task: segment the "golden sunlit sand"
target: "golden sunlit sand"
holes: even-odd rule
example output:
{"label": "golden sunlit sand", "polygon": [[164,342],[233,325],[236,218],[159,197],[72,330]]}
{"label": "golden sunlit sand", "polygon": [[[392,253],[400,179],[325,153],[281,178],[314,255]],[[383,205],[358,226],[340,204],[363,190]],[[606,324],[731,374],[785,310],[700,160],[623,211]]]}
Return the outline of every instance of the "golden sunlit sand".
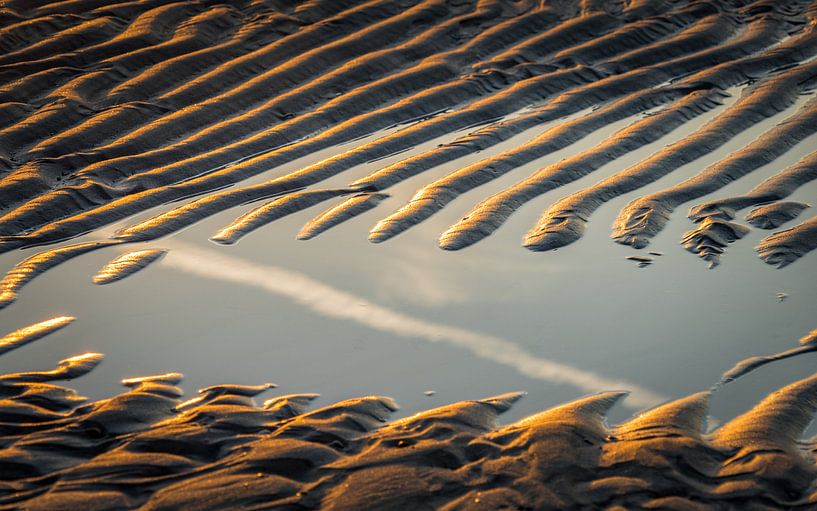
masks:
{"label": "golden sunlit sand", "polygon": [[[709,433],[705,433],[710,392],[703,392],[655,407],[613,427],[604,422],[609,410],[626,397],[627,392],[601,392],[500,427],[496,418],[524,396],[523,392],[455,403],[389,422],[398,405],[389,397],[367,396],[309,410],[316,394],[283,395],[266,399],[261,407],[253,399],[276,385],[219,385],[200,390],[198,396],[183,402],[179,373],[123,379],[122,383],[131,390],[109,399],[89,403],[69,389],[51,383],[85,375],[101,361],[100,354],[88,354],[61,361],[56,370],[0,375],[3,447],[0,464],[4,485],[0,506],[5,509],[63,509],[72,504],[87,509],[215,509],[257,507],[280,509],[559,509],[570,507],[668,508],[673,509],[811,507],[817,505],[813,446],[805,449],[798,440],[817,409],[817,376],[794,383],[766,397],[751,410]],[[58,318],[25,329],[32,331],[63,323],[66,318]],[[32,334],[12,333],[8,339]]]}
{"label": "golden sunlit sand", "polygon": [[[349,509],[610,509],[817,509],[817,448],[809,426],[817,409],[817,376],[788,375],[776,391],[758,386],[770,369],[805,359],[817,349],[814,330],[792,349],[789,335],[814,319],[813,249],[817,248],[817,219],[806,200],[817,177],[817,78],[817,3],[812,0],[235,0],[0,0],[0,266],[0,318],[2,322],[0,386],[0,509]],[[593,238],[593,218],[611,220],[616,259],[579,252]],[[423,387],[405,417],[392,397],[338,398],[377,392],[380,384]],[[127,391],[103,398],[101,352],[112,354]],[[769,393],[754,405],[715,414],[713,402],[745,384],[742,395]],[[179,360],[204,373],[207,387],[185,400]],[[304,376],[306,387],[274,394],[276,372]],[[471,400],[449,389],[474,389],[486,384],[496,396]],[[92,400],[56,383],[84,376]],[[704,347],[723,343],[727,366]],[[318,387],[333,394],[329,403],[315,403]],[[673,357],[701,353],[685,368]],[[527,390],[538,397],[521,418]],[[746,297],[761,288],[769,303]],[[671,248],[697,264],[678,263]],[[144,376],[145,360],[161,374]],[[53,370],[36,368],[64,357]]]}

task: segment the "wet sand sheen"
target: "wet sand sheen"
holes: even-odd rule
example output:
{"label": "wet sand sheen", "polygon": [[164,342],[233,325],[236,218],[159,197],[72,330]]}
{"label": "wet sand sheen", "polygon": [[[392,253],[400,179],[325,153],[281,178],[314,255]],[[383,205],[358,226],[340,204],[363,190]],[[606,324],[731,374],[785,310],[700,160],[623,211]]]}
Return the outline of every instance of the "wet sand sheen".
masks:
{"label": "wet sand sheen", "polygon": [[[741,361],[712,388],[672,402],[644,381],[640,374],[621,372],[612,358],[594,367],[559,345],[556,301],[581,310],[572,321],[587,322],[598,299],[632,300],[631,308],[649,314],[647,291],[608,293],[598,272],[576,270],[572,279],[598,279],[598,288],[582,298],[540,270],[528,276],[559,296],[535,304],[537,334],[522,339],[498,319],[512,307],[504,291],[512,282],[477,290],[493,309],[461,320],[435,293],[413,298],[435,312],[423,314],[394,302],[383,288],[419,277],[411,271],[417,241],[436,228],[442,249],[460,249],[485,239],[539,195],[587,186],[590,173],[608,177],[551,205],[522,243],[532,250],[561,248],[582,236],[594,210],[626,193],[637,193],[617,224],[618,241],[640,247],[663,229],[677,205],[703,199],[688,215],[697,224],[680,239],[683,247],[716,266],[730,244],[753,239],[763,262],[783,268],[817,248],[817,223],[797,189],[813,181],[814,153],[785,169],[781,163],[813,139],[815,100],[799,103],[814,88],[817,2],[635,1],[502,2],[495,0],[317,0],[309,2],[115,2],[76,0],[55,3],[8,1],[0,14],[0,248],[11,269],[0,283],[0,307],[7,318],[27,316],[48,283],[67,282],[64,262],[87,281],[105,285],[157,265],[119,285],[96,289],[100,297],[119,297],[117,313],[105,319],[129,342],[127,325],[161,296],[163,287],[147,288],[170,270],[204,282],[201,298],[225,292],[221,306],[234,312],[230,343],[250,324],[228,285],[291,302],[318,317],[451,348],[460,359],[505,369],[530,381],[595,394],[499,427],[497,420],[524,396],[519,392],[459,402],[390,422],[397,402],[379,395],[345,400],[310,411],[316,393],[288,394],[254,403],[275,384],[217,384],[184,401],[178,372],[124,379],[128,392],[90,403],[54,382],[86,375],[104,359],[99,352],[65,358],[53,370],[16,372],[0,376],[1,509],[72,507],[165,509],[271,505],[283,509],[459,509],[600,507],[647,508],[804,508],[817,506],[815,441],[801,439],[817,407],[817,380],[810,376],[772,393],[743,415],[706,434],[710,400],[754,377],[757,367],[814,351],[812,334],[799,347]],[[295,269],[292,250],[270,235],[277,222],[326,251],[320,264],[376,284],[349,288]],[[363,273],[340,255],[354,231],[367,232],[361,221],[372,221],[371,242],[402,238],[371,249],[405,264],[383,272],[379,258],[366,256]],[[14,330],[0,340],[0,353],[37,348],[37,340],[74,322],[67,314]],[[484,281],[506,261],[465,254],[454,267]],[[286,329],[266,323],[264,357],[287,357]],[[610,354],[643,356],[607,324]],[[611,427],[606,421],[619,402],[632,411],[662,404]],[[763,239],[734,219],[738,210],[750,208],[749,225],[777,231]],[[629,255],[647,273],[676,260]],[[695,126],[697,131],[650,156],[642,151]],[[766,132],[729,154],[722,149],[759,126]],[[694,325],[669,326],[670,318],[651,342],[677,328],[695,346]],[[776,174],[748,192],[740,187],[753,171]],[[364,372],[383,360],[369,360],[343,345],[359,359],[349,372]],[[478,205],[459,222],[453,217],[465,196]],[[52,243],[20,262],[14,249]],[[324,202],[326,210],[310,220],[300,212]],[[450,278],[429,263],[429,280]],[[189,327],[210,325],[200,309]],[[334,337],[314,341],[328,356]],[[543,169],[514,184],[532,163]],[[172,252],[141,243],[173,235],[160,243]],[[698,176],[685,164],[708,161]],[[173,360],[168,344],[153,354]],[[110,260],[114,247],[135,249]],[[744,92],[734,104],[727,95],[740,87]],[[277,257],[248,258],[246,249]],[[122,221],[108,240],[104,227]],[[708,196],[728,185],[724,200]],[[635,315],[605,321],[644,321]]]}
{"label": "wet sand sheen", "polygon": [[[546,102],[560,90],[578,88],[555,98],[557,109],[545,114],[554,118],[641,91],[646,84],[658,85],[676,76],[693,75],[691,80],[721,88],[747,77],[774,74],[784,64],[806,60],[817,47],[809,24],[804,28],[794,20],[811,20],[814,6],[791,6],[777,10],[749,5],[736,10],[724,5],[677,6],[659,1],[634,4],[621,11],[586,6],[579,12],[567,4],[558,7],[506,6],[496,3],[450,5],[441,1],[407,2],[409,9],[399,13],[398,2],[371,2],[347,10],[316,8],[309,20],[319,19],[321,9],[341,28],[331,33],[322,22],[281,37],[256,50],[236,67],[263,63],[271,68],[241,85],[222,80],[220,89],[205,85],[211,78],[177,87],[173,93],[184,104],[163,95],[159,102],[180,110],[142,119],[150,123],[140,129],[135,118],[125,121],[135,128],[115,140],[100,144],[90,153],[68,154],[79,147],[67,140],[51,146],[59,151],[45,159],[32,160],[33,167],[16,155],[17,167],[0,185],[6,206],[20,206],[0,219],[0,231],[10,236],[3,241],[7,248],[62,239],[184,195],[200,193],[231,183],[315,149],[450,108],[457,108],[304,170],[252,188],[218,194],[123,233],[123,239],[144,240],[164,235],[225,209],[313,184],[362,162],[396,153],[434,136],[470,125],[490,122],[527,104]],[[288,90],[337,96],[314,110],[297,112],[283,104],[259,106],[261,85],[274,83]],[[434,100],[427,92],[400,88],[420,84],[422,73],[432,73],[447,58],[453,73],[435,78],[437,88],[448,82],[482,76],[484,86],[458,96],[449,91]],[[478,141],[483,148],[544,120],[540,112],[501,124]],[[283,58],[312,32],[326,35],[329,44],[312,48],[294,63]],[[337,89],[325,80],[311,82],[301,73],[319,67],[346,75],[346,89]],[[412,175],[462,154],[456,150],[431,153],[411,169]],[[482,26],[478,36],[460,47],[461,39],[445,40],[467,21]],[[587,41],[558,22],[572,19],[602,38]],[[367,54],[359,44],[364,36],[382,38],[389,49]],[[385,77],[379,63],[398,58],[410,70]],[[66,165],[74,177],[64,186],[48,191],[47,176],[65,173]],[[160,9],[145,14],[146,34],[153,34],[155,19],[174,26]],[[38,211],[53,210],[61,220],[44,226]],[[134,20],[130,38],[144,45],[143,28]],[[158,147],[175,133],[186,138],[165,150]],[[355,116],[340,113],[354,104],[372,112]],[[441,28],[421,28],[420,18],[444,21]],[[471,179],[483,180],[495,170],[478,167]],[[240,8],[213,17],[233,20],[242,16]],[[188,161],[198,169],[193,174],[172,162]],[[211,71],[212,78],[233,72],[229,66]],[[439,103],[429,110],[421,111],[448,96],[459,105]],[[745,31],[739,30],[742,19],[758,11],[766,14],[747,18]],[[262,130],[262,121],[275,120],[280,126]],[[311,103],[301,96],[292,98],[292,106]],[[161,171],[148,162],[154,157],[164,162]],[[436,197],[422,198],[429,204],[444,205]],[[443,247],[462,247],[459,241],[445,241]],[[181,161],[171,154],[185,147]],[[508,170],[528,160],[510,161]],[[212,94],[198,96],[196,86]],[[399,33],[402,26],[412,26],[411,32]],[[198,6],[186,14],[196,19]],[[365,97],[377,101],[363,104],[358,101]],[[352,64],[333,68],[345,59]],[[329,121],[330,129],[316,128]],[[375,186],[362,181],[356,187]],[[520,71],[507,72],[509,64]],[[222,146],[217,153],[207,147]],[[372,84],[360,81],[365,74]],[[163,139],[153,136],[160,129]]]}
{"label": "wet sand sheen", "polygon": [[[98,508],[170,509],[193,506],[199,509],[221,509],[263,503],[267,506],[304,509],[419,508],[450,509],[519,506],[552,510],[568,506],[684,507],[696,509],[701,501],[719,507],[809,507],[815,505],[813,442],[803,445],[799,440],[817,409],[817,375],[775,391],[739,417],[705,435],[711,390],[653,407],[611,428],[605,422],[610,410],[626,397],[626,392],[602,392],[499,426],[497,419],[525,395],[519,392],[454,403],[389,422],[398,405],[391,397],[370,396],[347,400],[309,411],[314,394],[290,394],[267,399],[260,408],[253,399],[276,385],[216,385],[200,390],[197,396],[183,402],[179,373],[129,378],[121,382],[130,390],[106,400],[88,403],[69,389],[50,383],[83,376],[101,362],[101,354],[88,353],[62,361],[56,370],[0,375],[0,406],[7,417],[26,420],[0,423],[4,449],[0,458],[0,474],[15,490],[0,496],[0,509],[47,509],[71,503]],[[813,333],[800,342],[812,349]]]}
{"label": "wet sand sheen", "polygon": [[0,356],[4,353],[18,348],[28,343],[46,336],[68,325],[76,319],[72,317],[65,316],[51,319],[32,325],[18,329],[0,338]]}
{"label": "wet sand sheen", "polygon": [[171,245],[173,252],[165,263],[173,268],[201,276],[261,288],[272,293],[283,295],[323,315],[356,322],[390,334],[450,344],[467,350],[482,358],[511,367],[521,373],[534,379],[568,384],[586,391],[598,391],[609,388],[627,388],[634,392],[631,401],[635,407],[650,406],[663,401],[665,397],[626,381],[616,381],[569,366],[541,358],[527,352],[512,341],[414,318],[322,284],[298,273],[271,266],[260,266],[248,261],[177,242]]}
{"label": "wet sand sheen", "polygon": [[163,249],[149,249],[147,250],[135,251],[123,255],[116,258],[104,266],[92,279],[95,284],[104,285],[123,279],[143,269],[147,266],[157,261],[163,257],[167,251]]}

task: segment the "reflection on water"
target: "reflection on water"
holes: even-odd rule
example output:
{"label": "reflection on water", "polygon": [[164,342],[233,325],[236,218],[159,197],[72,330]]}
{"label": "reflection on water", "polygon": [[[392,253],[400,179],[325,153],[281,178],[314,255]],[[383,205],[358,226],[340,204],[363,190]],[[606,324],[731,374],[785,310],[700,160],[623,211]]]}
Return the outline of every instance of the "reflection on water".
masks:
{"label": "reflection on water", "polygon": [[[816,326],[817,212],[800,203],[817,195],[817,2],[527,2],[420,0],[277,2],[130,2],[3,0],[0,75],[0,274],[0,376],[0,508],[106,508],[493,509],[590,508],[807,507],[817,505],[817,438],[802,440],[817,409]],[[703,207],[685,217],[685,208],[723,196],[733,208]]]}
{"label": "reflection on water", "polygon": [[524,375],[535,379],[573,385],[583,392],[600,392],[611,389],[627,389],[634,392],[627,404],[640,408],[657,405],[669,399],[629,382],[610,380],[596,374],[535,356],[509,340],[418,319],[372,303],[360,297],[343,292],[299,273],[272,266],[262,266],[212,250],[200,249],[186,244],[174,243],[172,256],[168,259],[167,266],[210,279],[221,280],[254,287],[283,296],[319,314],[332,318],[357,322],[370,328],[399,336],[420,338],[432,342],[446,343],[466,349],[478,357],[511,367]]}
{"label": "reflection on water", "polygon": [[[5,372],[52,366],[55,361],[90,350],[108,355],[101,368],[73,384],[91,398],[112,394],[123,376],[174,371],[185,372],[187,390],[224,381],[251,384],[273,380],[286,392],[318,392],[329,402],[357,395],[380,394],[395,396],[406,414],[439,403],[522,389],[530,394],[508,414],[508,420],[605,388],[635,391],[625,402],[634,408],[708,388],[739,359],[787,350],[812,328],[817,289],[811,277],[817,272],[817,258],[812,255],[779,272],[761,262],[751,248],[768,233],[756,229],[728,247],[721,266],[713,271],[678,245],[683,233],[691,228],[682,208],[650,247],[665,254],[641,270],[624,258],[637,252],[610,242],[610,223],[634,193],[611,201],[595,213],[582,240],[557,252],[533,254],[520,247],[520,240],[552,202],[623,169],[689,132],[710,117],[706,115],[671,135],[521,207],[492,237],[454,254],[437,249],[437,237],[479,201],[542,167],[594,145],[631,121],[617,122],[564,150],[535,161],[457,198],[445,209],[389,242],[374,246],[365,237],[376,221],[405,203],[421,185],[488,155],[475,153],[388,188],[390,196],[373,209],[304,243],[293,239],[307,221],[330,205],[320,205],[281,219],[252,233],[233,247],[220,247],[205,240],[254,205],[230,209],[161,241],[102,248],[49,270],[20,291],[18,301],[0,313],[0,327],[4,333],[61,314],[79,318],[70,328],[7,355],[1,362]],[[770,365],[718,391],[712,409],[721,421],[744,410],[764,394],[813,372],[813,354]],[[90,278],[115,256],[131,250],[170,248],[169,256],[127,279],[104,287],[93,286]],[[751,129],[719,150],[636,192],[650,193],[682,180],[751,140],[792,110]],[[801,158],[816,141],[813,136],[771,165],[722,189],[715,197],[744,193],[763,179]],[[455,137],[455,133],[418,146],[414,151],[355,168],[321,185],[338,187],[392,162]],[[169,204],[66,244],[95,241],[174,206]],[[336,147],[275,169],[247,184],[290,172],[339,151]],[[43,248],[0,255],[3,272]],[[817,190],[814,183],[801,188],[790,200],[810,202]],[[526,132],[494,147],[491,152],[515,146],[534,134]],[[814,215],[809,208],[797,221]],[[778,303],[777,293],[790,297]]]}

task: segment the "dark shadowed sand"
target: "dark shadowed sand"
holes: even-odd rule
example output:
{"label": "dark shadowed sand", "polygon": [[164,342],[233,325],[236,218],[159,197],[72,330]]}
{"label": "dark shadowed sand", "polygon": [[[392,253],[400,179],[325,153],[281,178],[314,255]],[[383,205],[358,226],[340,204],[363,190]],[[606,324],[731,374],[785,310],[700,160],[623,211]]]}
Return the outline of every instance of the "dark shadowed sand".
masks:
{"label": "dark shadowed sand", "polygon": [[815,449],[810,424],[817,402],[814,364],[817,162],[817,4],[807,1],[636,1],[350,0],[189,1],[9,0],[0,3],[0,272],[0,427],[0,509],[564,509],[752,509],[817,507]]}

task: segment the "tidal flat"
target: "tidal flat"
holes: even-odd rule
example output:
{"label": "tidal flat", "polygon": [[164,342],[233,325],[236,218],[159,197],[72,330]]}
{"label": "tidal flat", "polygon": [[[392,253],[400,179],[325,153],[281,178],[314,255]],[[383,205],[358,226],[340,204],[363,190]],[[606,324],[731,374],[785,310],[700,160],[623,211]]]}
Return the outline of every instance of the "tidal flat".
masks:
{"label": "tidal flat", "polygon": [[[359,509],[369,498],[383,509],[559,509],[572,506],[638,506],[675,509],[747,506],[810,508],[817,500],[811,421],[817,398],[811,337],[817,294],[815,63],[817,6],[804,2],[458,2],[436,1],[172,3],[71,1],[52,4],[6,1],[0,31],[0,161],[0,331],[1,375],[0,508],[49,509],[87,504],[96,509],[267,506],[283,509]],[[63,380],[91,403],[49,382]],[[654,463],[665,463],[661,478],[649,472]],[[641,467],[627,476],[615,467]],[[125,481],[118,470],[141,474]]]}

